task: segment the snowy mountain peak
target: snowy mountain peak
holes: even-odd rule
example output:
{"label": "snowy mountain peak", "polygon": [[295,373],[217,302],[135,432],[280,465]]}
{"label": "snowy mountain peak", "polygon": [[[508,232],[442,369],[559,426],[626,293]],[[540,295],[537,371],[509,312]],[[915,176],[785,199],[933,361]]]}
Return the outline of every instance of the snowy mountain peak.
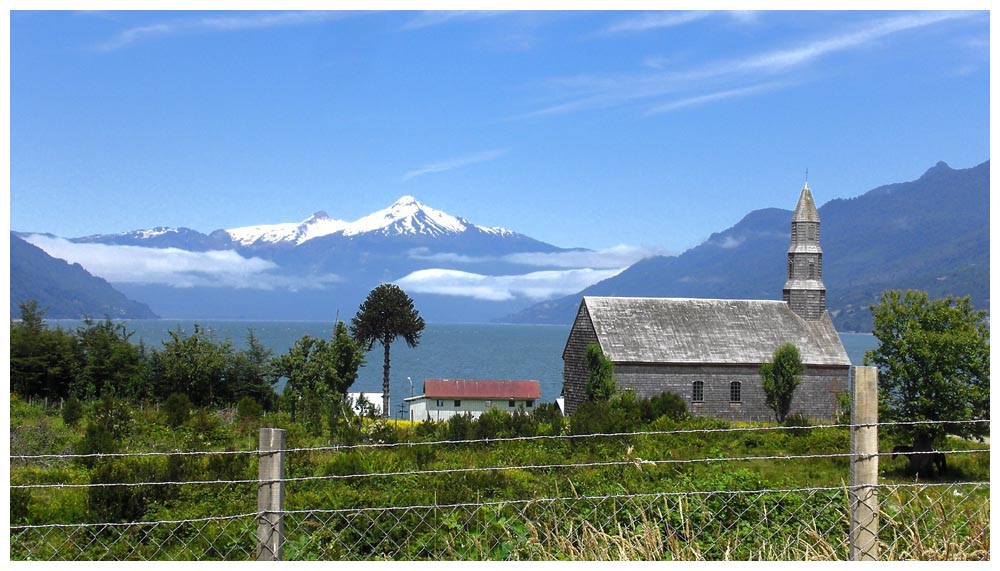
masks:
{"label": "snowy mountain peak", "polygon": [[516,234],[503,228],[492,228],[475,226],[464,219],[424,205],[412,196],[406,195],[401,197],[388,207],[351,222],[330,218],[325,211],[318,211],[301,223],[287,223],[244,227],[225,230],[235,243],[245,246],[285,243],[291,245],[297,245],[312,239],[338,233],[344,236],[356,236],[364,234],[379,234],[387,236],[437,236],[462,233],[474,228],[486,233],[501,236],[508,236]]}
{"label": "snowy mountain peak", "polygon": [[297,245],[310,239],[334,233],[342,230],[348,225],[344,221],[332,219],[323,211],[318,211],[301,223],[284,223],[243,227],[225,230],[233,241],[241,245],[288,243]]}
{"label": "snowy mountain peak", "polygon": [[464,232],[472,226],[466,221],[429,207],[421,203],[411,196],[403,196],[386,209],[377,211],[350,224],[343,234],[347,236],[376,232],[386,235],[437,235]]}
{"label": "snowy mountain peak", "polygon": [[391,207],[404,207],[412,205],[423,206],[415,197],[408,195],[404,195],[397,200]]}

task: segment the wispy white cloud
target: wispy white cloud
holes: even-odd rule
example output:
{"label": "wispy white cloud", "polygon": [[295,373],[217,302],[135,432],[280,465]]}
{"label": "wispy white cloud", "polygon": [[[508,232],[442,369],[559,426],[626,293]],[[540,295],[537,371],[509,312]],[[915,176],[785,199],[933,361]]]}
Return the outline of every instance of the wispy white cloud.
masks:
{"label": "wispy white cloud", "polygon": [[575,250],[555,252],[526,252],[497,256],[474,256],[445,252],[431,252],[426,248],[416,248],[407,253],[410,258],[440,263],[470,264],[500,262],[536,267],[555,268],[572,268],[609,269],[627,267],[647,257],[668,254],[662,250],[643,246],[618,245],[610,248],[599,250]]}
{"label": "wispy white cloud", "polygon": [[725,17],[736,23],[744,25],[757,22],[758,13],[754,11],[660,11],[658,12],[644,12],[616,21],[599,32],[599,35],[614,35],[626,33],[638,33],[681,26],[713,17]]}
{"label": "wispy white cloud", "polygon": [[504,11],[471,10],[460,10],[456,11],[429,11],[421,12],[402,26],[404,30],[415,30],[462,21],[475,21],[499,16],[508,13]]}
{"label": "wispy white cloud", "polygon": [[346,18],[358,13],[355,12],[328,11],[298,11],[294,12],[266,12],[236,15],[216,15],[187,20],[178,20],[167,22],[162,22],[129,28],[97,46],[98,51],[111,51],[123,48],[144,40],[181,34],[195,32],[248,30],[302,25]]}
{"label": "wispy white cloud", "polygon": [[567,295],[580,291],[593,284],[618,274],[623,268],[606,270],[578,269],[559,271],[541,271],[521,275],[491,276],[455,270],[437,269],[429,269],[416,271],[395,282],[409,291],[472,298],[490,301],[504,301],[519,298],[527,298],[533,300],[543,300],[562,295]]}
{"label": "wispy white cloud", "polygon": [[136,246],[70,242],[64,239],[41,235],[31,235],[25,239],[52,256],[80,265],[92,274],[113,283],[157,284],[180,288],[200,286],[213,287],[229,287],[266,290],[279,289],[299,290],[320,288],[342,280],[333,274],[318,276],[298,277],[276,272],[278,268],[275,263],[255,257],[246,258],[233,251],[192,252],[175,248],[151,248]]}
{"label": "wispy white cloud", "polygon": [[657,105],[647,110],[647,115],[660,114],[694,106],[730,99],[743,97],[776,90],[786,86],[788,82],[775,81],[757,85],[703,94]]}
{"label": "wispy white cloud", "polygon": [[[904,31],[913,30],[976,15],[968,12],[921,12],[880,18],[826,37],[733,59],[711,61],[674,71],[665,72],[655,69],[639,73],[583,74],[550,80],[548,86],[561,94],[561,101],[517,116],[512,119],[533,118],[642,103],[653,113],[760,93],[764,85],[776,89],[793,84],[789,75],[837,53],[874,47],[885,38]],[[681,102],[660,103],[653,100],[676,94],[686,94]],[[788,83],[761,83],[766,80]]]}
{"label": "wispy white cloud", "polygon": [[453,170],[470,165],[491,161],[496,159],[506,154],[507,149],[497,149],[473,154],[424,165],[408,172],[402,176],[402,180],[406,181],[417,177],[432,173],[439,173]]}
{"label": "wispy white cloud", "polygon": [[674,27],[697,21],[711,16],[714,12],[706,11],[670,11],[666,12],[648,12],[620,20],[603,29],[602,34],[614,34],[632,32],[639,32]]}
{"label": "wispy white cloud", "polygon": [[542,267],[606,269],[623,268],[631,265],[645,258],[658,255],[665,255],[664,251],[646,247],[626,245],[618,245],[610,248],[599,250],[586,250],[555,252],[518,253],[505,256],[504,260],[509,262]]}

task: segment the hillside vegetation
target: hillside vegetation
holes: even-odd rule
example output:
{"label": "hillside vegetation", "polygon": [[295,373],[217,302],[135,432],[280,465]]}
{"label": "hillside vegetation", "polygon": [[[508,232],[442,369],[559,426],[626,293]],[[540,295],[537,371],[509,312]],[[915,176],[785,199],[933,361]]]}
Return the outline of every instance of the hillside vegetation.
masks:
{"label": "hillside vegetation", "polygon": [[[11,456],[97,451],[93,425],[111,426],[121,452],[253,450],[259,426],[287,430],[287,521],[286,559],[844,559],[847,524],[843,486],[848,479],[849,433],[845,427],[751,430],[706,418],[690,418],[679,408],[657,406],[626,396],[609,403],[595,404],[566,419],[547,404],[531,414],[491,413],[476,421],[458,415],[447,422],[413,424],[350,415],[324,425],[321,435],[286,412],[264,414],[258,409],[197,409],[177,418],[167,405],[155,407],[110,400],[83,403],[81,416],[71,426],[52,402],[11,400]],[[57,458],[11,461],[11,484],[210,481],[207,485],[11,489],[12,559],[246,559],[253,553],[255,520],[228,526],[210,524],[192,538],[181,531],[129,534],[116,528],[97,528],[97,540],[74,551],[59,547],[74,527],[40,533],[24,525],[186,520],[256,512],[257,462],[253,455],[220,455]],[[915,514],[885,525],[893,550],[885,559],[988,559],[988,513],[979,509],[988,499],[988,486],[957,496],[950,489],[923,488],[919,497],[905,488],[888,493],[884,505]],[[987,454],[954,454],[942,482],[989,481]],[[881,465],[882,482],[913,482],[904,460],[886,460]],[[655,433],[585,436],[594,432],[653,431]],[[495,440],[540,435],[565,437],[548,439]],[[974,448],[982,445],[952,440],[954,448]],[[816,458],[781,460],[799,454]]]}

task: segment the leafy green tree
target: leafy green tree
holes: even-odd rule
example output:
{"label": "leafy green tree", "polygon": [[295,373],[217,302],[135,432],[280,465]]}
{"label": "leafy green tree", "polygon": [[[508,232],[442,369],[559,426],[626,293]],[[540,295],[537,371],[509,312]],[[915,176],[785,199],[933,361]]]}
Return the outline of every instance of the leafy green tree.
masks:
{"label": "leafy green tree", "polygon": [[168,331],[170,339],[163,342],[163,349],[154,354],[154,379],[159,396],[163,398],[175,392],[186,394],[195,406],[217,405],[232,402],[232,392],[227,379],[228,365],[232,357],[232,346],[229,340],[218,344],[206,330],[195,324],[193,334],[186,336],[180,329]]}
{"label": "leafy green tree", "polygon": [[273,352],[264,345],[249,327],[246,340],[246,348],[234,353],[229,364],[227,375],[229,381],[232,401],[241,402],[248,397],[267,409],[271,409],[276,399],[274,387],[280,376],[274,365]]}
{"label": "leafy green tree", "polygon": [[[901,436],[912,438],[914,451],[926,452],[942,444],[947,432],[966,438],[988,436],[989,424],[960,421],[989,420],[989,329],[986,312],[974,310],[969,297],[929,299],[925,292],[888,290],[883,293],[879,304],[872,306],[874,317],[874,335],[880,342],[877,348],[866,352],[865,363],[879,368],[879,422],[929,422],[922,424],[896,427]],[[930,454],[910,456],[913,470],[927,472]],[[933,421],[961,422],[946,424]]]}
{"label": "leafy green tree", "polygon": [[[286,379],[284,392],[294,420],[301,404],[308,404],[312,407],[312,400],[325,396],[329,391],[329,387],[334,384],[334,372],[330,364],[328,344],[325,340],[305,335],[296,341],[286,354],[276,357],[273,361],[277,374]],[[300,403],[307,396],[311,399],[309,403]]]}
{"label": "leafy green tree", "polygon": [[345,395],[357,379],[359,368],[365,364],[363,352],[349,333],[347,325],[342,321],[338,321],[335,326],[332,341],[330,345],[330,364],[333,370],[331,390],[340,395]]}
{"label": "leafy green tree", "polygon": [[383,416],[389,418],[389,397],[390,345],[398,337],[402,337],[409,347],[416,347],[425,325],[424,320],[414,306],[413,300],[400,288],[393,284],[382,284],[372,290],[360,307],[358,312],[352,320],[351,335],[360,347],[369,352],[376,341],[380,342],[384,349],[383,384]]}
{"label": "leafy green tree", "polygon": [[67,397],[70,393],[80,366],[80,357],[76,338],[71,334],[60,329],[49,329],[44,322],[44,312],[34,300],[18,303],[21,317],[19,322],[11,321],[10,344],[10,390],[20,395],[57,399]]}
{"label": "leafy green tree", "polygon": [[763,363],[760,368],[763,390],[765,394],[765,404],[774,411],[778,423],[783,423],[790,410],[794,392],[801,380],[801,375],[805,368],[801,360],[800,354],[796,346],[790,343],[784,343],[774,352],[772,361]]}
{"label": "leafy green tree", "polygon": [[613,362],[605,356],[600,346],[595,343],[588,345],[585,354],[585,358],[588,370],[588,376],[585,387],[586,401],[609,401],[616,392],[616,381]]}
{"label": "leafy green tree", "polygon": [[89,319],[85,320],[85,326],[78,329],[76,334],[81,350],[82,366],[77,376],[75,392],[85,399],[100,398],[108,391],[121,397],[135,397],[136,388],[143,384],[142,373],[142,358],[138,348],[130,342],[131,333],[126,331],[124,324],[115,324],[108,318],[97,323]]}

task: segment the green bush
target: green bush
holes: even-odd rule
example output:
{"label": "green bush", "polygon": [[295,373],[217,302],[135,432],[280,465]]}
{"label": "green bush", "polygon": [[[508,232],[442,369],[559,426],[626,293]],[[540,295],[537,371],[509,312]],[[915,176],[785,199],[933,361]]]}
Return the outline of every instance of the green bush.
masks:
{"label": "green bush", "polygon": [[675,393],[669,392],[664,392],[643,402],[648,403],[643,406],[643,417],[646,422],[651,422],[662,416],[666,416],[675,420],[682,420],[688,417],[689,415],[684,399]]}
{"label": "green bush", "polygon": [[72,395],[64,402],[61,414],[64,423],[68,426],[76,426],[83,416],[83,407],[81,401],[74,395]]}
{"label": "green bush", "polygon": [[239,422],[246,423],[254,421],[260,418],[263,414],[264,410],[262,405],[252,397],[248,396],[244,396],[238,403],[236,409],[236,417]]}
{"label": "green bush", "polygon": [[[109,486],[99,485],[88,489],[88,507],[97,521],[109,522],[141,521],[149,504],[165,499],[169,486],[145,485],[119,485]],[[158,481],[164,472],[162,463],[150,458],[116,458],[104,460],[92,471],[91,484],[118,484],[122,483],[135,484]]]}
{"label": "green bush", "polygon": [[178,427],[187,422],[191,412],[192,404],[187,395],[182,393],[173,393],[168,397],[164,403],[163,408],[166,415],[166,421],[168,425],[174,428]]}
{"label": "green bush", "polygon": [[450,417],[445,423],[445,434],[447,440],[467,440],[475,438],[475,431],[474,422],[470,413],[456,414]]}
{"label": "green bush", "polygon": [[483,413],[476,419],[474,430],[475,438],[480,439],[492,439],[500,436],[510,415],[505,411],[495,408],[491,408]]}
{"label": "green bush", "polygon": [[27,523],[30,511],[31,490],[26,489],[12,488],[10,491],[10,525],[17,525]]}
{"label": "green bush", "polygon": [[[91,422],[86,425],[83,439],[78,442],[74,448],[75,453],[81,455],[106,454],[119,452],[119,440],[111,431],[101,424]],[[78,462],[89,468],[94,466],[96,459],[93,457],[77,458]]]}

